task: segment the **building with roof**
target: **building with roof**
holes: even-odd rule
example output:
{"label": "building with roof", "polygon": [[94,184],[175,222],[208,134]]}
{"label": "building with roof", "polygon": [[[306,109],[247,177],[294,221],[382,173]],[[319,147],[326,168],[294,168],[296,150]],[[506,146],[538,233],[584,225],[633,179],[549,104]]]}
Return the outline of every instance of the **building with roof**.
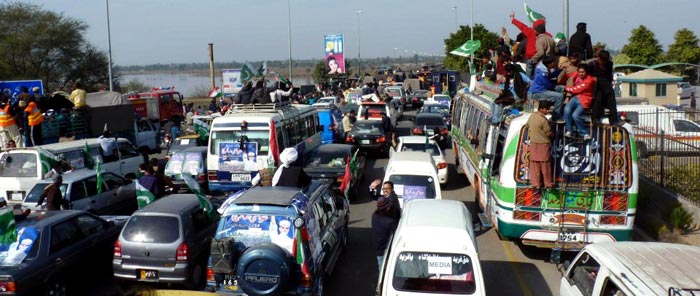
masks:
{"label": "building with roof", "polygon": [[677,96],[678,92],[678,82],[682,82],[682,77],[673,75],[653,69],[644,69],[644,70],[629,74],[619,79],[622,84],[623,93],[621,95],[624,97],[643,97],[648,99],[649,104],[662,106],[666,104],[681,105]]}

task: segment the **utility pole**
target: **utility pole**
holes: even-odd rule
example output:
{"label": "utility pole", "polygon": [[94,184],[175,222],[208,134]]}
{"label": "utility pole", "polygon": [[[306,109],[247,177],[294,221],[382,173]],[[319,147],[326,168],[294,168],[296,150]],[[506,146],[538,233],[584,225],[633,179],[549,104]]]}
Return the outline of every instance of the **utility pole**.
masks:
{"label": "utility pole", "polygon": [[360,79],[364,76],[362,76],[361,57],[361,47],[360,28],[360,15],[362,12],[362,10],[358,10],[357,12],[358,26],[357,24],[358,40],[358,76]]}
{"label": "utility pole", "polygon": [[289,59],[288,66],[289,82],[292,82],[292,45],[291,24],[291,5],[290,0],[288,0],[288,35]]}
{"label": "utility pole", "polygon": [[209,53],[210,72],[211,84],[211,89],[213,90],[216,88],[214,74],[214,62],[213,47],[213,43],[209,43],[208,45]]}
{"label": "utility pole", "polygon": [[109,4],[109,0],[105,0],[106,2],[107,21],[108,41],[108,65],[109,87],[109,92],[113,91],[113,83],[112,64],[111,43],[110,21]]}

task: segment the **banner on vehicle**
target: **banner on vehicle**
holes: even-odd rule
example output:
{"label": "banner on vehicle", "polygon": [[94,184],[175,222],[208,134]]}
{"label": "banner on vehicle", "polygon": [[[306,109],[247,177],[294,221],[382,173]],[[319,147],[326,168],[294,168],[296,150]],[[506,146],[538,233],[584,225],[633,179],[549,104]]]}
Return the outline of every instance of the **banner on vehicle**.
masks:
{"label": "banner on vehicle", "polygon": [[345,67],[343,49],[343,34],[333,34],[329,35],[324,35],[324,56],[326,67],[327,73],[331,75],[336,74],[341,74],[345,73]]}
{"label": "banner on vehicle", "polygon": [[223,92],[224,96],[228,97],[234,94],[237,94],[239,90],[243,87],[243,82],[241,79],[241,69],[226,69],[222,71],[223,87]]}
{"label": "banner on vehicle", "polygon": [[258,166],[257,164],[258,142],[246,142],[242,143],[238,142],[220,143],[219,148],[219,160],[220,170],[232,172],[237,171],[258,171]]}

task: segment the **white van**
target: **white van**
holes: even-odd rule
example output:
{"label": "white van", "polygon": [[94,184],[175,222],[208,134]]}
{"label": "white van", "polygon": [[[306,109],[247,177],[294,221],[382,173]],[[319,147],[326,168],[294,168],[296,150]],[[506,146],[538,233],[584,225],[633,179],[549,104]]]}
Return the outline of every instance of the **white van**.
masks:
{"label": "white van", "polygon": [[394,190],[398,197],[401,204],[408,201],[416,199],[441,199],[441,193],[437,171],[437,167],[431,155],[426,152],[420,151],[400,151],[392,154],[385,171],[384,182],[389,181],[394,182]]}
{"label": "white van", "polygon": [[657,141],[657,136],[663,131],[667,139],[674,141],[667,141],[663,151],[672,152],[694,151],[691,146],[700,147],[700,125],[690,120],[685,113],[660,106],[650,105],[619,105],[617,109],[624,119],[634,126],[635,137],[637,141],[637,149],[639,157],[645,157],[660,151],[660,141]]}
{"label": "white van", "polygon": [[616,296],[649,295],[696,295],[700,289],[700,247],[677,244],[650,242],[620,242],[616,243],[597,243],[586,246],[566,268],[560,284],[560,295],[612,295]]}
{"label": "white van", "polygon": [[397,229],[384,255],[384,261],[380,270],[376,295],[486,295],[483,274],[480,264],[476,240],[471,222],[471,216],[463,202],[451,200],[415,200],[405,206]]}
{"label": "white van", "polygon": [[64,159],[70,162],[71,166],[75,169],[85,168],[84,148],[87,142],[92,157],[102,161],[101,169],[105,171],[129,178],[135,178],[139,165],[145,161],[144,156],[138,152],[127,139],[121,138],[117,140],[119,151],[119,159],[103,161],[100,145],[96,138],[86,139],[43,145],[37,147],[13,149],[0,153],[0,199],[4,198],[9,203],[21,203],[29,190],[39,181],[43,179],[45,175],[59,159]]}

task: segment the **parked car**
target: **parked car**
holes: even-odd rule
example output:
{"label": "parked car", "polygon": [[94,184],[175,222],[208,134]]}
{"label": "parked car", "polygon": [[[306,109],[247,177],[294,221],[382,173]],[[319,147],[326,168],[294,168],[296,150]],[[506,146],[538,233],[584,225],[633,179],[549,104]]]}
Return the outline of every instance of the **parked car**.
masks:
{"label": "parked car", "polygon": [[436,185],[438,180],[436,166],[432,157],[427,152],[407,151],[402,151],[394,153],[387,164],[383,182],[390,181],[394,183],[394,191],[399,199],[400,204],[403,205],[409,201],[417,199],[442,199],[440,186]]}
{"label": "parked car", "polygon": [[560,295],[564,296],[575,295],[624,295],[631,296],[654,295],[696,295],[700,286],[700,277],[697,276],[700,271],[700,248],[696,246],[654,242],[617,242],[613,243],[598,243],[587,245],[576,257],[572,263],[564,262],[565,271],[560,282]]}
{"label": "parked car", "polygon": [[470,214],[463,202],[452,200],[417,200],[405,205],[398,227],[385,253],[379,276],[376,295],[446,295],[486,295],[484,279],[479,257],[475,234],[471,223],[472,219]]}
{"label": "parked car", "polygon": [[[102,172],[102,182],[98,183],[97,173],[93,170],[86,169],[82,169],[61,175],[63,179],[60,189],[67,203],[69,209],[80,210],[102,215],[106,215],[123,214],[128,215],[137,209],[137,203],[135,190],[135,186],[132,181],[108,172]],[[47,179],[39,182],[33,187],[27,195],[22,204],[22,208],[27,208],[34,212],[46,210],[46,200],[42,206],[37,205],[39,197],[46,187],[54,181]],[[102,187],[102,193],[98,193],[98,185]]]}
{"label": "parked car", "polygon": [[186,173],[199,183],[201,189],[208,193],[208,180],[206,175],[207,171],[206,166],[207,152],[208,146],[198,146],[196,147],[192,147],[181,150],[171,155],[165,167],[164,172],[166,176],[170,177],[175,188],[186,189],[188,188],[183,179],[181,174]]}
{"label": "parked car", "polygon": [[225,207],[212,245],[222,246],[218,248],[212,247],[212,254],[210,258],[208,285],[208,291],[225,291],[249,295],[323,295],[325,284],[347,242],[349,215],[349,202],[339,193],[331,188],[331,184],[313,181],[304,191],[292,187],[254,187],[224,203]]}
{"label": "parked car", "polygon": [[349,192],[345,197],[352,201],[357,197],[357,191],[363,179],[365,164],[365,158],[364,153],[360,152],[357,146],[342,144],[324,144],[311,151],[304,168],[305,173],[314,179],[328,179],[332,181],[335,188],[340,186],[346,173],[346,168],[350,165],[349,163],[354,157],[355,161],[354,170],[350,167],[350,175]]}
{"label": "parked car", "polygon": [[688,98],[692,96],[695,96],[696,90],[695,86],[694,86],[687,82],[678,82],[678,96],[681,98]]}
{"label": "parked car", "polygon": [[442,151],[436,141],[432,140],[426,141],[426,136],[402,136],[397,139],[397,144],[395,149],[391,149],[390,156],[393,156],[394,152],[407,151],[416,151],[425,152],[431,155],[436,165],[437,173],[440,185],[443,185],[447,183],[448,173],[448,164]]}
{"label": "parked car", "polygon": [[203,289],[206,281],[206,268],[210,250],[211,240],[214,236],[219,217],[213,218],[204,211],[200,206],[198,198],[193,194],[174,194],[162,198],[135,212],[127,222],[114,245],[114,251],[112,265],[114,277],[123,280],[183,284],[192,289]]}
{"label": "parked car", "polygon": [[406,100],[411,102],[412,109],[413,108],[419,108],[423,106],[428,97],[428,90],[424,90],[416,89],[418,90],[413,90],[411,95],[408,96],[408,100]]}
{"label": "parked car", "polygon": [[362,149],[385,154],[389,154],[390,140],[387,136],[380,121],[368,120],[358,120],[353,125],[353,127],[346,138],[346,143],[349,144],[356,145]]}
{"label": "parked car", "polygon": [[6,253],[0,267],[0,294],[7,295],[80,295],[78,286],[90,280],[91,275],[109,271],[109,255],[113,249],[113,244],[127,217],[110,217],[110,221],[83,211],[65,210],[44,212],[38,215],[31,215],[25,219],[16,223],[18,241],[8,246],[7,250],[0,253]]}
{"label": "parked car", "polygon": [[335,105],[340,103],[340,99],[338,97],[332,96],[328,96],[330,97],[324,97],[317,99],[313,105],[315,107],[319,106],[323,106],[327,107],[330,105]]}

